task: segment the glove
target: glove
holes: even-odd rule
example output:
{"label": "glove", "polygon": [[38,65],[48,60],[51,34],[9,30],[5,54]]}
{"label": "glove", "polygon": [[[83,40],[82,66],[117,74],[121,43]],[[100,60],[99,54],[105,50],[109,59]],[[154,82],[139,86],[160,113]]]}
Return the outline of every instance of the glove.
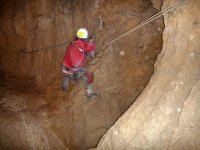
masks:
{"label": "glove", "polygon": [[93,36],[90,36],[89,38],[89,42],[93,42],[94,40]]}
{"label": "glove", "polygon": [[89,53],[91,52],[84,52],[85,56],[89,56]]}

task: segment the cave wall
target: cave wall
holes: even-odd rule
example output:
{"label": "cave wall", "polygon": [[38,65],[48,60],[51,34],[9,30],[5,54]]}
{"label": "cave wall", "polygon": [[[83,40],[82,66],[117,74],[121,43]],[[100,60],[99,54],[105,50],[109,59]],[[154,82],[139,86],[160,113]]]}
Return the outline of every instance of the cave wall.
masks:
{"label": "cave wall", "polygon": [[[151,1],[146,1],[144,5],[142,0],[138,1],[124,1],[123,3],[119,1],[92,1],[88,2],[82,1],[77,1],[63,0],[57,1],[45,0],[41,1],[37,0],[32,1],[9,0],[7,1],[2,1],[1,3],[2,11],[1,9],[0,36],[0,43],[1,47],[0,60],[0,68],[1,72],[6,72],[26,76],[34,76],[39,87],[45,91],[49,84],[56,79],[61,77],[60,72],[60,65],[62,61],[65,50],[68,44],[73,38],[78,28],[85,26],[93,36],[98,47],[99,47],[106,43],[110,40],[154,14],[157,10],[152,8]],[[132,55],[132,59],[137,63],[139,61],[143,61],[141,67],[137,67],[138,71],[145,70],[151,70],[147,68],[151,66],[157,54],[151,55],[154,50],[158,53],[161,46],[160,44],[153,44],[156,40],[161,42],[161,36],[156,36],[162,32],[162,22],[161,20],[148,26],[116,43],[115,55],[119,54],[119,51],[125,51],[125,57],[117,56],[113,57],[113,59],[126,59],[126,57]],[[99,16],[101,16],[104,22],[102,31],[100,27],[97,25]],[[110,51],[109,54],[102,56],[105,57],[111,57],[107,55],[113,55]],[[144,61],[139,57],[143,57],[145,55]],[[148,36],[153,40],[147,40]],[[149,66],[146,62],[147,61],[151,63]],[[152,73],[147,72],[148,76]],[[65,44],[58,45],[63,42]],[[48,49],[41,50],[46,47]],[[112,4],[112,9],[109,8]],[[153,34],[149,34],[150,31]],[[105,51],[101,51],[102,54]],[[143,70],[142,67],[146,67]]]}
{"label": "cave wall", "polygon": [[[199,39],[200,35],[200,26],[199,21],[200,7],[200,1],[196,0],[188,1],[179,9],[164,16],[165,27],[163,35],[163,47],[161,53],[160,53],[154,66],[155,70],[147,86],[135,102],[106,133],[102,138],[96,149],[101,150],[111,150],[109,149],[120,150],[124,149],[128,150],[149,149],[158,150],[162,149],[179,150],[187,150],[189,149],[196,150],[200,149],[200,115],[199,111],[200,103],[199,99],[200,97],[200,54],[200,43]],[[165,0],[162,9],[164,9],[176,0]]]}
{"label": "cave wall", "polygon": [[[118,1],[99,0],[88,1],[80,0],[76,1],[64,0],[57,1],[49,0],[25,0],[9,0],[4,3],[2,3],[0,37],[1,72],[11,72],[14,76],[10,80],[8,76],[4,86],[0,86],[1,121],[0,128],[5,130],[1,130],[0,135],[0,144],[2,149],[41,149],[44,147],[47,149],[86,149],[95,146],[103,134],[132,103],[146,85],[153,71],[153,64],[161,48],[161,36],[163,25],[161,18],[151,23],[100,51],[97,51],[95,59],[87,66],[95,73],[94,89],[100,94],[95,101],[87,102],[83,82],[72,83],[68,92],[62,92],[60,86],[62,80],[62,76],[60,72],[60,67],[67,44],[73,37],[78,28],[84,26],[93,34],[98,48],[102,45],[132,27],[136,25],[157,12],[150,0],[146,1],[141,0],[137,1],[133,0]],[[33,76],[37,84],[29,83],[25,77],[19,85],[20,79],[15,79],[16,74],[20,76]],[[67,43],[58,47],[50,49],[38,51],[43,48],[62,43],[64,39]],[[96,26],[100,15],[104,22],[102,30],[100,26]],[[39,91],[32,89],[39,87]],[[13,132],[17,133],[10,138]],[[17,127],[11,126],[15,123]]]}
{"label": "cave wall", "polygon": [[[53,83],[54,86],[48,86],[46,97],[50,100],[51,110],[50,108],[51,117],[49,118],[54,125],[54,131],[64,127],[64,133],[62,133],[67,144],[72,149],[85,149],[97,144],[97,142],[106,131],[127,108],[132,104],[134,100],[145,86],[149,79],[153,71],[153,67],[154,61],[161,48],[161,35],[163,26],[162,19],[160,19],[118,41],[111,46],[103,50],[97,52],[97,56],[89,65],[90,70],[94,72],[95,76],[94,84],[94,88],[100,95],[93,101],[88,104],[85,95],[84,86],[82,82],[71,85],[74,87],[70,88],[69,96],[57,90],[60,88],[60,79],[54,80]],[[145,4],[143,1],[116,1],[102,1],[97,7],[94,0],[90,4],[85,1],[79,1],[82,5],[76,5],[74,9],[74,25],[76,29],[85,23],[80,21],[84,18],[90,19],[85,26],[90,27],[88,28],[94,30],[94,37],[98,48],[102,45],[131,27],[136,25],[153,14],[158,12],[148,0]],[[100,31],[100,26],[95,27],[99,14],[104,21],[103,31]],[[120,51],[124,51],[125,55],[120,55]],[[61,119],[64,117],[68,118],[65,120]],[[55,95],[60,95],[57,99]],[[61,110],[61,104],[64,105]],[[66,110],[62,110],[65,108],[69,108]],[[68,100],[66,104],[66,99]]]}
{"label": "cave wall", "polygon": [[[10,0],[6,1],[1,1],[1,9],[0,36],[0,51],[1,49],[0,57],[1,55],[0,68],[1,72],[7,72],[18,75],[25,76],[34,76],[39,88],[44,89],[52,81],[58,71],[59,66],[61,63],[65,49],[67,45],[65,44],[58,47],[54,47],[50,49],[40,50],[44,48],[48,48],[66,41],[69,42],[73,34],[73,30],[71,10],[72,4],[70,1],[32,0]],[[23,53],[26,52],[32,52],[37,51],[36,53]]]}

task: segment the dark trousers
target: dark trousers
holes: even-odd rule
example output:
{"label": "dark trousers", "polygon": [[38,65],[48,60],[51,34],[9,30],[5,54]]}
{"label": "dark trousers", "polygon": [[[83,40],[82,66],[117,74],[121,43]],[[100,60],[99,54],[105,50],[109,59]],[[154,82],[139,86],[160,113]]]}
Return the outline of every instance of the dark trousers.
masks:
{"label": "dark trousers", "polygon": [[73,70],[68,68],[63,65],[62,64],[61,69],[62,73],[64,77],[64,79],[62,85],[63,90],[67,90],[70,80],[84,80],[85,82],[85,87],[87,90],[90,86],[91,87],[92,82],[93,84],[93,80],[94,76],[93,73],[86,69],[82,67],[83,68],[78,68],[77,70]]}

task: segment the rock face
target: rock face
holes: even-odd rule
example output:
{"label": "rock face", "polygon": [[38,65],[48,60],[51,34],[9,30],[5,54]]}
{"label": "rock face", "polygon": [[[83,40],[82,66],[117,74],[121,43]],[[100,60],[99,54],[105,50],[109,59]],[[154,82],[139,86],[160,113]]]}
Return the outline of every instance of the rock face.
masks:
{"label": "rock face", "polygon": [[159,5],[155,0],[154,6],[150,0],[130,0],[117,0],[113,1],[101,0],[86,1],[82,0],[77,1],[67,0],[54,1],[50,0],[7,0],[0,2],[1,7],[0,16],[1,20],[0,25],[0,69],[3,74],[0,89],[0,149],[68,149],[72,150],[85,149],[95,147],[103,134],[132,103],[146,85],[153,72],[153,65],[157,56],[161,49],[163,23],[161,19],[155,21],[116,42],[112,45],[103,49],[97,51],[95,59],[89,63],[90,70],[94,71],[95,77],[94,88],[100,95],[95,101],[87,102],[85,95],[84,86],[82,82],[72,82],[68,92],[62,92],[60,86],[62,80],[62,76],[60,72],[60,67],[67,45],[75,34],[77,29],[84,26],[88,28],[89,32],[93,34],[97,47],[99,47],[156,13],[158,10],[153,7]]}
{"label": "rock face", "polygon": [[[199,112],[200,103],[200,43],[199,39],[200,35],[200,26],[199,22],[200,8],[200,1],[196,0],[191,1],[187,1],[187,3],[183,5],[181,9],[170,13],[164,16],[165,28],[163,35],[163,47],[161,53],[160,53],[154,66],[155,70],[147,86],[137,100],[103,136],[96,149],[101,150],[135,150],[142,149],[163,150],[167,149],[174,150],[187,150],[189,149],[196,150],[200,149],[200,110]],[[177,2],[174,0],[165,0],[162,9],[167,7],[174,2]]]}
{"label": "rock face", "polygon": [[[37,84],[41,89],[45,89],[47,85],[51,83],[51,82],[55,77],[62,59],[65,50],[66,44],[60,45],[55,47],[55,45],[68,41],[68,43],[73,35],[73,30],[71,10],[70,9],[72,4],[68,1],[59,1],[41,0],[43,1],[37,0],[31,1],[24,0],[20,1],[16,0],[1,1],[1,3],[2,12],[1,10],[1,22],[0,24],[1,28],[0,33],[1,41],[0,39],[1,51],[1,61],[0,65],[1,71],[26,76],[34,76],[36,80]],[[44,48],[48,48],[44,50],[40,50]],[[31,53],[35,51],[38,52]]]}

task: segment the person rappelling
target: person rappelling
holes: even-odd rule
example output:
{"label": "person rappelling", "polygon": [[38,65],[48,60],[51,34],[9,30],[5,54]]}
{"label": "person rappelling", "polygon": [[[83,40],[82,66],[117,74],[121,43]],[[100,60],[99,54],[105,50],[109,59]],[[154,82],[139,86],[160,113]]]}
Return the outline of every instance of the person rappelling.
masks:
{"label": "person rappelling", "polygon": [[69,85],[70,80],[84,80],[85,82],[86,95],[88,99],[89,99],[93,98],[97,96],[97,93],[93,92],[92,84],[94,79],[94,74],[84,67],[85,62],[87,58],[94,58],[94,52],[96,48],[93,37],[91,37],[89,38],[89,42],[85,41],[88,39],[88,32],[86,28],[80,28],[77,32],[76,37],[69,45],[67,49],[64,57],[63,62],[61,66],[61,70],[64,77],[63,84],[62,82],[62,87],[63,91],[66,91]]}

